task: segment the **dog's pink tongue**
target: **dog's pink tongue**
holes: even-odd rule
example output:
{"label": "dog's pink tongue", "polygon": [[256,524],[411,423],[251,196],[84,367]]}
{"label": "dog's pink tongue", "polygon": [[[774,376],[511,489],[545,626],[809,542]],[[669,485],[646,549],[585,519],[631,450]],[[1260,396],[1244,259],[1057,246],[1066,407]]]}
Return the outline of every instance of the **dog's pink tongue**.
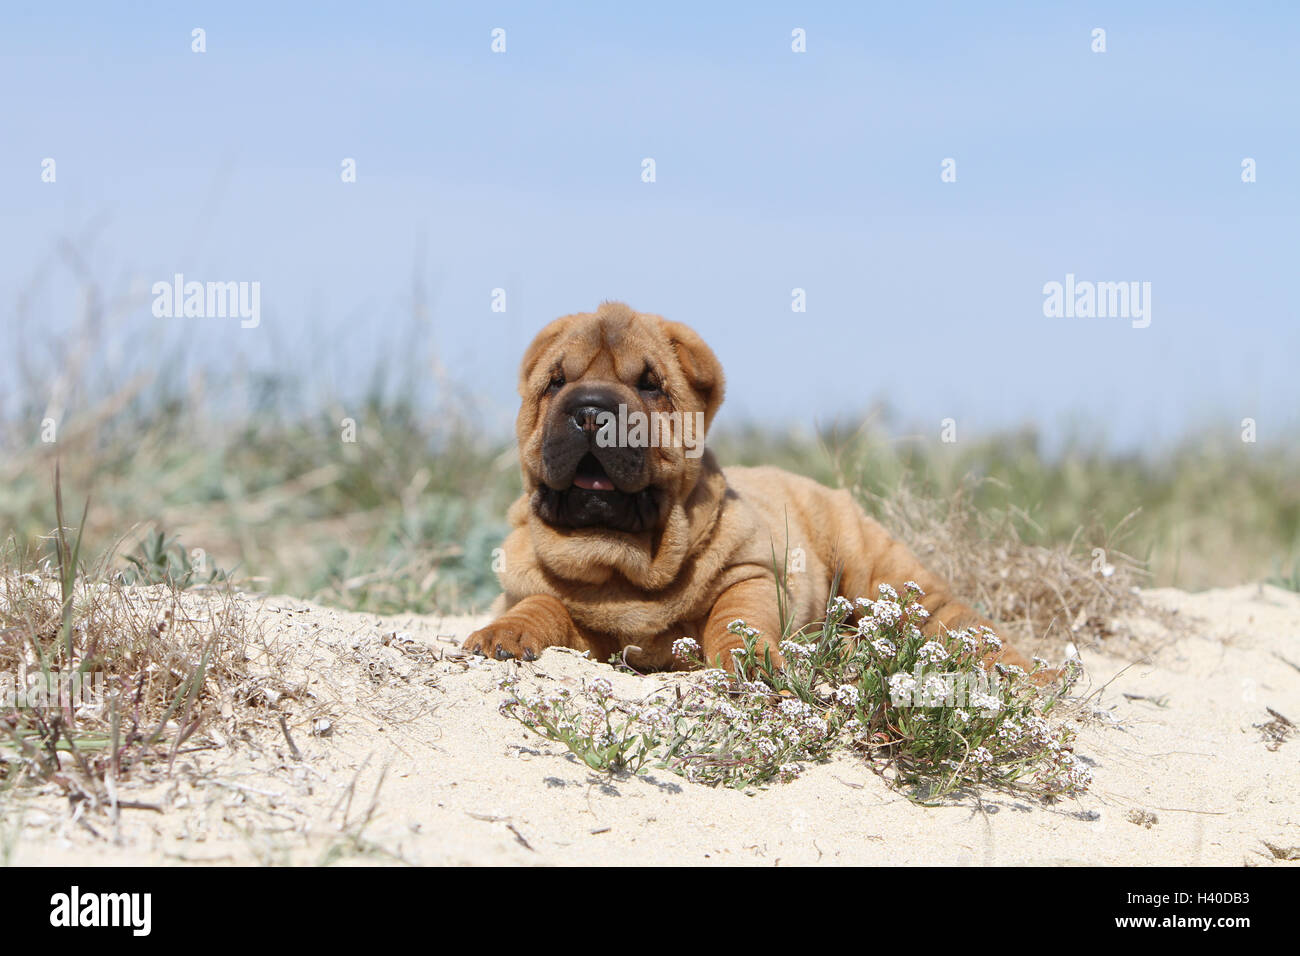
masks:
{"label": "dog's pink tongue", "polygon": [[599,491],[614,490],[612,482],[606,476],[592,476],[576,475],[573,480],[573,484],[578,487],[588,490],[595,490]]}

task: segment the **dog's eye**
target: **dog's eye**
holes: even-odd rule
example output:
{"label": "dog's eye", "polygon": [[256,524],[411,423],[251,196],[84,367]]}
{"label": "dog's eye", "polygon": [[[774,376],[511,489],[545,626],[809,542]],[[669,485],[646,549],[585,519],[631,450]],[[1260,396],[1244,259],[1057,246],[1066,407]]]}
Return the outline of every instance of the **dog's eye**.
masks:
{"label": "dog's eye", "polygon": [[548,392],[556,392],[566,384],[566,380],[562,372],[555,372],[552,376],[548,386]]}
{"label": "dog's eye", "polygon": [[655,376],[653,372],[647,369],[643,374],[640,379],[637,386],[640,391],[647,392],[660,392],[662,389],[659,381]]}

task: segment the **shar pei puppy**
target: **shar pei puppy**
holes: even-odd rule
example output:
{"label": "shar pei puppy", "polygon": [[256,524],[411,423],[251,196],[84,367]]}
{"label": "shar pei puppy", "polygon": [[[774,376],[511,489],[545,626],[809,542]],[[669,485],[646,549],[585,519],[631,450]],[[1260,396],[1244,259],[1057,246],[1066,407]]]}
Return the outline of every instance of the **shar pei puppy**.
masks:
{"label": "shar pei puppy", "polygon": [[[861,510],[849,493],[773,467],[720,468],[702,442],[725,394],[723,372],[712,350],[688,326],[608,302],[593,313],[572,314],[553,321],[540,332],[523,356],[518,385],[521,403],[516,425],[524,493],[511,507],[500,578],[504,593],[493,608],[494,620],[463,642],[470,652],[502,659],[535,660],[548,646],[568,647],[605,661],[618,652],[643,670],[677,667],[671,645],[679,637],[696,639],[707,661],[730,667],[730,652],[743,643],[727,626],[739,618],[758,631],[778,661],[782,631],[777,582],[784,586],[786,614],[795,628],[823,619],[838,573],[838,593],[850,600],[875,596],[883,583],[902,593],[908,580],[923,588],[927,631],[990,623],[952,596],[946,583],[927,570],[902,543]],[[802,548],[804,569],[783,574],[785,555]],[[1026,667],[1025,659],[1007,646],[998,659]]]}

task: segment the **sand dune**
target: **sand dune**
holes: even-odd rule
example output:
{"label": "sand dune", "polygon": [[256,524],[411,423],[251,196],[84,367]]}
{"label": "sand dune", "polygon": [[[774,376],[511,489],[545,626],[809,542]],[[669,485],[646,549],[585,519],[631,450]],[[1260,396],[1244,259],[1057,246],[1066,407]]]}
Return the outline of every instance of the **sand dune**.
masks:
{"label": "sand dune", "polygon": [[[937,809],[915,805],[855,756],[809,767],[797,781],[749,794],[692,784],[668,772],[610,778],[590,771],[561,746],[545,741],[498,713],[500,673],[520,667],[538,682],[574,686],[598,673],[613,681],[616,693],[642,696],[657,679],[625,675],[567,652],[549,651],[535,664],[464,659],[455,648],[477,619],[351,614],[287,598],[243,598],[270,651],[249,665],[261,669],[259,707],[225,715],[199,749],[179,756],[172,774],[138,775],[120,785],[118,799],[159,808],[122,810],[116,825],[103,809],[70,807],[53,792],[11,800],[4,824],[14,863],[323,862],[450,864],[1078,864],[1275,865],[1300,856],[1300,738],[1273,714],[1300,722],[1300,594],[1253,585],[1193,594],[1168,589],[1144,592],[1143,605],[1175,614],[1141,614],[1114,624],[1154,651],[1141,660],[1102,648],[1084,651],[1083,714],[1077,752],[1093,766],[1095,782],[1088,795],[1049,804],[992,793],[958,795]],[[278,724],[284,714],[293,749]]]}

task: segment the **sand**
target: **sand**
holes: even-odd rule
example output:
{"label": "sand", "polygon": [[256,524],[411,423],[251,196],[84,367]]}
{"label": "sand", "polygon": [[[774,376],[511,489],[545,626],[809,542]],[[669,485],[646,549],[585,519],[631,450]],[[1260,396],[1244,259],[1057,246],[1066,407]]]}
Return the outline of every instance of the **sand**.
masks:
{"label": "sand", "polygon": [[[1300,740],[1267,709],[1300,723],[1300,594],[1251,585],[1193,594],[1167,589],[1142,592],[1143,611],[1113,624],[1118,637],[1081,652],[1088,673],[1075,692],[1087,698],[1076,751],[1093,767],[1095,782],[1089,794],[1049,804],[994,792],[960,795],[934,809],[914,804],[854,755],[809,767],[797,781],[749,793],[695,785],[669,772],[607,778],[498,712],[500,674],[520,668],[537,681],[574,687],[596,675],[610,678],[619,694],[643,696],[659,678],[627,675],[565,651],[547,651],[536,664],[465,659],[455,647],[481,618],[352,614],[288,598],[241,598],[271,652],[250,662],[263,691],[187,744],[205,747],[180,754],[171,773],[136,774],[119,784],[117,798],[158,809],[71,808],[56,792],[28,793],[5,800],[0,841],[15,864],[291,863],[789,865],[830,864],[1293,865],[1300,856]],[[293,748],[279,728],[284,714]]]}

